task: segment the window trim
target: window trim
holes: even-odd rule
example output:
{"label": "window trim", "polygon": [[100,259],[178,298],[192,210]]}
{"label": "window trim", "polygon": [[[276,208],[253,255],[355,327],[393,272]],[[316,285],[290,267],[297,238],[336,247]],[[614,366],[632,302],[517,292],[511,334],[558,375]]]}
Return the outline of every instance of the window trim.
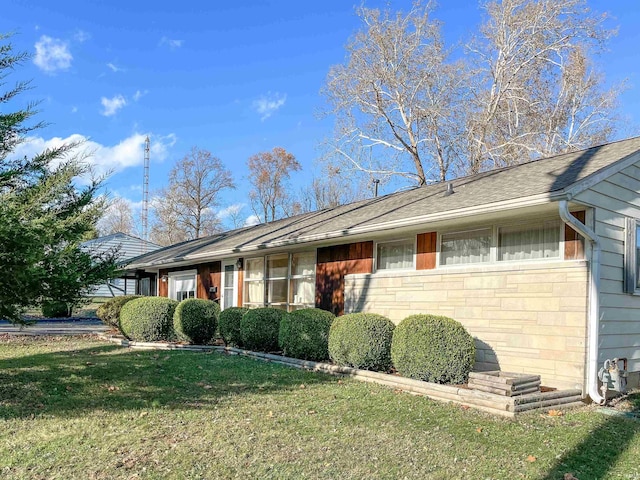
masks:
{"label": "window trim", "polygon": [[[260,279],[248,279],[246,274],[243,275],[243,307],[254,308],[265,306],[266,302],[266,256],[260,256],[256,257],[249,257],[244,260],[244,269],[246,273],[248,263],[254,260],[262,260],[262,275]],[[248,283],[256,283],[263,282],[263,302],[249,302],[245,300],[245,296],[249,293]]]}
{"label": "window trim", "polygon": [[[417,240],[418,233],[416,234],[411,237],[406,237],[390,239],[386,239],[381,241],[375,241],[373,251],[373,272],[386,272],[407,271],[416,270]],[[409,267],[400,268],[378,269],[378,245],[388,243],[404,242],[402,241],[406,241],[407,243],[412,242],[412,265]]]}
{"label": "window trim", "polygon": [[[477,227],[461,230],[453,230],[437,231],[437,248],[436,269],[443,268],[458,268],[468,266],[477,266],[498,263],[496,260],[497,252],[496,253],[497,245],[497,229],[496,225],[490,225],[483,227]],[[491,239],[491,244],[489,250],[489,260],[485,261],[477,262],[446,265],[442,263],[442,237],[446,235],[451,235],[474,232],[488,231]]]}
{"label": "window trim", "polygon": [[[247,291],[247,283],[263,281],[263,302],[246,302],[243,295],[243,305],[250,308],[263,307],[280,307],[287,311],[292,311],[292,308],[311,308],[315,307],[315,279],[317,268],[317,249],[312,250],[302,250],[290,252],[282,252],[266,255],[246,258],[245,263],[252,260],[259,259],[263,260],[262,278],[259,280],[247,280],[245,275],[243,279],[243,291]],[[313,281],[314,289],[314,297],[310,303],[295,303],[291,301],[291,296],[292,280],[309,279]],[[308,256],[313,256],[313,273],[308,275],[292,275],[292,259],[295,254],[311,254]],[[283,256],[287,254],[287,272],[285,276],[271,277],[267,277],[268,267],[268,258],[274,256]],[[286,302],[268,302],[269,282],[273,280],[286,281]]]}
{"label": "window trim", "polygon": [[[521,221],[512,223],[498,224],[495,225],[495,238],[494,236],[495,254],[495,263],[506,264],[512,263],[535,262],[545,261],[564,260],[564,222],[559,218],[541,218],[537,219],[533,219],[528,222]],[[516,260],[504,260],[500,259],[500,235],[501,229],[537,225],[541,225],[544,230],[545,224],[551,222],[557,222],[559,231],[558,234],[558,256],[554,257],[543,257],[530,259]]]}
{"label": "window trim", "polygon": [[640,291],[638,273],[640,259],[637,253],[640,228],[640,219],[626,217],[625,234],[624,269],[624,292],[633,295],[640,295]]}
{"label": "window trim", "polygon": [[189,298],[197,298],[198,290],[198,274],[197,269],[192,269],[188,270],[168,272],[168,283],[167,290],[168,298],[174,300],[178,299],[171,296],[172,292],[172,284],[174,285],[173,290],[174,295],[176,294],[175,289],[175,285],[176,277],[182,277],[193,276],[194,280],[194,297],[186,297]]}
{"label": "window trim", "polygon": [[[516,220],[503,222],[495,222],[489,223],[484,226],[474,226],[464,229],[445,229],[437,231],[436,262],[435,269],[460,269],[466,266],[475,267],[490,265],[507,265],[524,264],[565,261],[565,250],[564,246],[565,240],[564,224],[559,217],[544,215],[534,215],[526,220]],[[559,220],[559,247],[560,255],[555,257],[521,260],[498,260],[499,254],[499,232],[500,228],[510,227],[534,223],[542,223]],[[450,265],[444,265],[442,262],[442,237],[446,235],[464,233],[484,230],[489,230],[491,237],[490,255],[488,261]],[[640,295],[640,288],[638,292]]]}

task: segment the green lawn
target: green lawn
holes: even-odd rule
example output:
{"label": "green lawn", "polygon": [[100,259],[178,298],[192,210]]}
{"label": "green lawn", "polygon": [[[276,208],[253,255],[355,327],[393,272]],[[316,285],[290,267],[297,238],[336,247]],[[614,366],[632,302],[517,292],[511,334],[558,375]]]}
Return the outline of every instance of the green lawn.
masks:
{"label": "green lawn", "polygon": [[452,405],[445,405],[383,387],[215,353],[163,352],[135,352],[87,338],[0,338],[0,478],[160,478],[318,478],[337,479],[360,478],[561,479],[569,472],[579,479],[640,478],[640,421],[602,415],[588,408],[566,412],[563,416],[532,414],[508,421]]}

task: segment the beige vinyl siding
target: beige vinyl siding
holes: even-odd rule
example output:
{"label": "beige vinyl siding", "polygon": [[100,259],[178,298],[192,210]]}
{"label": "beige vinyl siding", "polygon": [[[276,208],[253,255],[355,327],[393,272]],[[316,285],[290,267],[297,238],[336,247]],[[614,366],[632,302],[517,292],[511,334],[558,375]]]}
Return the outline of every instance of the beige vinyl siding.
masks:
{"label": "beige vinyl siding", "polygon": [[574,200],[595,206],[595,230],[599,237],[602,245],[600,298],[600,312],[601,322],[600,335],[599,364],[608,358],[628,357],[630,371],[640,371],[640,296],[624,293],[624,251],[625,217],[640,218],[640,161],[611,176],[576,196]]}

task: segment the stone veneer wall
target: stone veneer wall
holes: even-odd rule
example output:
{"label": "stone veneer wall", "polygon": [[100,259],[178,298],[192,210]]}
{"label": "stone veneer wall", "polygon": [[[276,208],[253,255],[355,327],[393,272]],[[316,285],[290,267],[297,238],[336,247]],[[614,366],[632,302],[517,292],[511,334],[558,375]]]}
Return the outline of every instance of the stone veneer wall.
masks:
{"label": "stone veneer wall", "polygon": [[571,261],[540,264],[501,265],[420,271],[402,271],[347,275],[345,279],[345,313],[360,311],[373,312],[387,316],[396,323],[413,313],[428,313],[448,316],[461,322],[476,339],[477,352],[476,370],[499,370],[522,373],[541,374],[543,385],[560,388],[583,388],[585,381],[585,367],[587,336],[588,269],[585,261]]}

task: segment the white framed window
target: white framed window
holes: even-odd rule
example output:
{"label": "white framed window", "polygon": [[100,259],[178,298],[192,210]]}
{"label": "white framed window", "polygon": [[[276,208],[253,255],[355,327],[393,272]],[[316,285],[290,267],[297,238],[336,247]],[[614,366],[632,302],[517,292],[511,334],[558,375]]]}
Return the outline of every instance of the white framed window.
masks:
{"label": "white framed window", "polygon": [[288,295],[288,280],[289,258],[289,254],[281,254],[277,255],[272,255],[268,256],[266,261],[267,303],[269,306],[280,307],[286,307]]}
{"label": "white framed window", "polygon": [[415,244],[415,238],[383,242],[378,242],[376,246],[376,270],[386,270],[409,269],[414,268]]}
{"label": "white framed window", "polygon": [[444,233],[441,235],[440,250],[440,265],[444,266],[490,262],[491,258],[492,232],[491,227],[482,229],[451,233]]}
{"label": "white framed window", "polygon": [[624,278],[624,289],[626,293],[636,294],[640,294],[640,219],[627,218],[626,223],[625,239]]}
{"label": "white framed window", "polygon": [[291,254],[291,269],[289,289],[289,299],[290,309],[304,308],[312,306],[315,306],[315,274],[316,256],[315,252],[302,252]]}
{"label": "white framed window", "polygon": [[243,304],[248,307],[264,306],[264,294],[265,290],[264,285],[264,257],[245,259],[244,266],[244,299]]}
{"label": "white framed window", "polygon": [[196,298],[196,281],[197,271],[195,270],[172,272],[168,273],[169,289],[169,298],[180,301],[189,298]]}
{"label": "white framed window", "polygon": [[244,288],[244,305],[248,307],[269,306],[285,309],[291,311],[300,308],[306,308],[315,306],[315,277],[316,255],[315,251],[278,254],[261,257],[250,258],[245,260]]}
{"label": "white framed window", "polygon": [[498,227],[497,261],[519,261],[552,258],[560,258],[560,246],[561,224],[560,220],[550,220],[510,226]]}

